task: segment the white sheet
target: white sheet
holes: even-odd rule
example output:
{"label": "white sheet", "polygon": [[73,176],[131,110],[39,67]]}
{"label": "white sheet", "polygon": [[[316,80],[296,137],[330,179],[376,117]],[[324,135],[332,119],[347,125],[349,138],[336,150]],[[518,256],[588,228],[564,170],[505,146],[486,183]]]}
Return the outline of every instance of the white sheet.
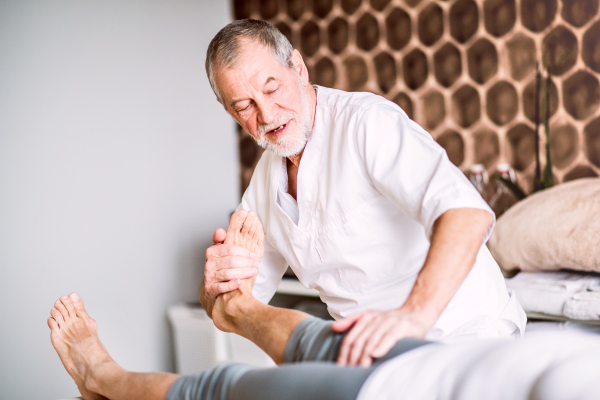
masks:
{"label": "white sheet", "polygon": [[529,332],[525,337],[514,340],[507,339],[487,340],[451,345],[433,344],[412,351],[388,361],[372,374],[361,390],[358,400],[417,399],[442,399],[487,400],[504,399],[508,400],[531,399],[565,400],[572,399],[600,399],[600,337],[584,333],[567,331],[555,332]]}

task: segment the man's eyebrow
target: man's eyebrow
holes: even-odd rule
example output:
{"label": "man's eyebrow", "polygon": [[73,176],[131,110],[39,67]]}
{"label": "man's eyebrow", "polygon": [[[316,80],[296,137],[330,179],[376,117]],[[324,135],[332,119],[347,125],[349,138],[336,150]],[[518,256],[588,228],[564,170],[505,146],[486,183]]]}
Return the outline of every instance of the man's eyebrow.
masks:
{"label": "man's eyebrow", "polygon": [[[246,99],[236,99],[238,100],[234,100],[230,103],[230,107],[232,108],[236,105],[235,104],[241,101],[248,100]],[[268,77],[263,85],[264,86],[266,85],[270,82],[276,80],[276,78],[272,76],[271,76],[269,77]]]}

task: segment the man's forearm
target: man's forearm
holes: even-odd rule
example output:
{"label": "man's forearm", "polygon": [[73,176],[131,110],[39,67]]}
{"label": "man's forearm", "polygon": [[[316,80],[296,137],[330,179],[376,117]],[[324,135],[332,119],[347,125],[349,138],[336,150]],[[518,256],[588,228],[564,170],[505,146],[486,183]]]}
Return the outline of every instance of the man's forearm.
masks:
{"label": "man's forearm", "polygon": [[418,276],[412,291],[400,310],[404,312],[419,314],[431,327],[433,325],[459,288],[475,264],[477,254],[493,221],[493,216],[487,211],[475,209],[453,209],[447,211],[438,218],[434,225],[430,248],[424,265]]}

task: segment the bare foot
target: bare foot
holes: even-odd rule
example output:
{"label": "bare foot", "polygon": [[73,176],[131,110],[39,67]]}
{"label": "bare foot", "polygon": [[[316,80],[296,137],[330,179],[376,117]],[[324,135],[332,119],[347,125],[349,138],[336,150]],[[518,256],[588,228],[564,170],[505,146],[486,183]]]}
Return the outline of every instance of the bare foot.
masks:
{"label": "bare foot", "polygon": [[[261,223],[255,213],[251,211],[239,210],[230,217],[230,223],[224,243],[237,245],[248,249],[255,253],[257,262],[260,262],[264,253],[263,240],[264,242],[264,234]],[[213,321],[218,328],[224,331],[230,332],[235,331],[235,315],[242,312],[254,302],[256,301],[252,295],[252,288],[257,276],[251,278],[242,280],[239,289],[218,296],[215,302],[212,315]]]}
{"label": "bare foot", "polygon": [[72,293],[68,296],[62,296],[54,305],[51,311],[51,316],[48,320],[48,324],[51,330],[51,341],[67,371],[74,380],[84,399],[99,400],[107,398],[96,393],[93,380],[93,370],[104,364],[114,362],[98,338],[96,323],[86,312],[82,301],[78,294]]}
{"label": "bare foot", "polygon": [[[265,251],[264,250],[263,244],[264,240],[264,234],[261,222],[253,211],[239,210],[231,216],[226,238],[224,244],[232,244],[249,249],[256,255],[256,260],[259,264]],[[242,280],[240,288],[243,292],[251,291],[257,276],[252,278]]]}

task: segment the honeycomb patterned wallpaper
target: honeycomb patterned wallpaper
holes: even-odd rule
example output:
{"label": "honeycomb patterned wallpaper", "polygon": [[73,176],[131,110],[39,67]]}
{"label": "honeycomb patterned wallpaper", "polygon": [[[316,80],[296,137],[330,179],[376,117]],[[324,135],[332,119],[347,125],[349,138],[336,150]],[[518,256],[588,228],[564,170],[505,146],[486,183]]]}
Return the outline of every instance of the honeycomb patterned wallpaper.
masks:
{"label": "honeycomb patterned wallpaper", "polygon": [[[509,162],[515,169],[518,181],[528,193],[532,190],[535,165],[534,101],[536,60],[553,74],[553,82],[550,86],[550,140],[555,182],[600,175],[600,33],[599,0],[459,0],[437,1],[413,0],[234,0],[234,19],[262,19],[278,27],[304,57],[312,83],[350,91],[369,91],[381,95],[402,107],[412,119],[424,127],[447,152],[453,163],[466,172],[473,163],[482,163],[492,174],[498,162]],[[244,191],[262,151],[248,135],[240,131],[241,186]],[[540,126],[541,149],[545,146],[544,131]]]}

